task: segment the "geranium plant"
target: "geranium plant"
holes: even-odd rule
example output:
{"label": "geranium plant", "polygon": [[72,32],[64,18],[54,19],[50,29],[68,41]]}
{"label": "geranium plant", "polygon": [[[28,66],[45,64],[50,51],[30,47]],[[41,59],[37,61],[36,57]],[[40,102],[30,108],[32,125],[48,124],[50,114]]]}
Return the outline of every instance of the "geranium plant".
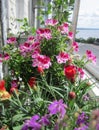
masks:
{"label": "geranium plant", "polygon": [[[0,112],[1,113],[0,118],[0,125],[2,128],[5,127],[9,130],[20,130],[18,129],[25,130],[62,130],[86,130],[92,127],[97,130],[98,130],[99,126],[98,127],[99,120],[90,116],[91,111],[99,106],[95,98],[91,97],[88,92],[92,86],[90,83],[89,79],[85,78],[84,67],[89,62],[96,62],[96,57],[90,50],[86,50],[84,56],[78,58],[76,53],[80,50],[77,42],[72,42],[73,37],[73,33],[71,32],[69,23],[65,22],[60,25],[56,19],[49,19],[45,21],[45,28],[40,28],[36,30],[35,35],[31,36],[28,36],[27,40],[23,43],[19,42],[19,38],[15,37],[8,38],[7,43],[3,48],[3,52],[0,56],[0,60],[3,64],[7,64],[8,68],[8,75],[0,81],[0,98],[1,102],[0,103],[1,107]],[[95,120],[95,124],[89,124]]]}

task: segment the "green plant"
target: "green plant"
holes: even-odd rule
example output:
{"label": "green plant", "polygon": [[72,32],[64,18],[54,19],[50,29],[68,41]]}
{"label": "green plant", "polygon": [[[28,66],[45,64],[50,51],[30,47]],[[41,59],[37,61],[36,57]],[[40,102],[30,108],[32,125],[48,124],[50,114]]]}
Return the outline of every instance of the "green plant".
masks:
{"label": "green plant", "polygon": [[[1,107],[0,112],[0,126],[7,126],[7,130],[20,130],[18,129],[26,130],[31,129],[38,130],[42,129],[51,130],[56,129],[76,130],[81,127],[85,127],[86,129],[91,126],[88,125],[89,121],[90,113],[95,108],[99,107],[99,105],[96,101],[95,97],[92,98],[88,93],[92,86],[92,84],[89,84],[89,79],[84,78],[84,66],[89,62],[96,62],[96,58],[94,54],[89,50],[87,50],[84,56],[78,59],[73,52],[77,52],[79,49],[77,42],[72,42],[72,44],[69,44],[73,37],[73,33],[70,30],[70,25],[66,22],[61,24],[55,19],[49,19],[45,21],[45,28],[37,29],[35,35],[28,37],[24,43],[20,43],[16,37],[12,37],[7,40],[7,44],[2,48],[4,53],[0,55],[0,60],[4,64],[8,64],[8,75],[4,79],[0,81],[0,103]],[[81,120],[79,124],[79,118],[83,116],[83,120]],[[74,116],[77,112],[78,116]]]}

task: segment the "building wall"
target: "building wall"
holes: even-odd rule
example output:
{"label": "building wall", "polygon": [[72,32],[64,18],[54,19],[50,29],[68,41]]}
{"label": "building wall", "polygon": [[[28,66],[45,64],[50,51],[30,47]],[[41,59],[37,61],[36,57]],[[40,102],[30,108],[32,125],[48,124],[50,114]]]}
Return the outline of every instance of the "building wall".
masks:
{"label": "building wall", "polygon": [[31,18],[32,14],[31,15],[32,11],[32,7],[31,4],[30,4],[32,0],[9,0],[8,3],[8,29],[9,27],[12,31],[12,33],[17,33],[18,29],[19,31],[20,23],[15,20],[16,19],[20,19],[27,18],[31,24],[32,25],[31,19],[32,20]]}

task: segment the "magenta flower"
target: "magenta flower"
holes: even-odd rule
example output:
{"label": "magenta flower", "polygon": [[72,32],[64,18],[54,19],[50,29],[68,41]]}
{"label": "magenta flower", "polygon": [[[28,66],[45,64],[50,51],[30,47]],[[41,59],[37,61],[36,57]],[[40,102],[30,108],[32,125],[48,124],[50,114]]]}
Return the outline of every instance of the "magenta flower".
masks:
{"label": "magenta flower", "polygon": [[73,32],[68,32],[68,37],[69,39],[73,39]]}
{"label": "magenta flower", "polygon": [[61,99],[58,101],[56,100],[49,105],[48,109],[50,113],[50,115],[52,115],[59,114],[60,118],[62,118],[63,119],[65,115],[67,106],[68,105],[64,104],[62,99]]}
{"label": "magenta flower", "polygon": [[7,43],[12,44],[12,43],[16,43],[16,38],[14,37],[12,37],[8,39],[7,42]]}
{"label": "magenta flower", "polygon": [[22,44],[21,44],[19,48],[22,55],[24,56],[28,55],[26,54],[28,53],[31,51],[30,47],[30,43],[26,42]]}
{"label": "magenta flower", "polygon": [[58,30],[63,34],[68,34],[69,30],[69,26],[68,23],[63,23],[62,25],[58,27]]}
{"label": "magenta flower", "polygon": [[0,54],[0,63],[3,61],[2,54]]}
{"label": "magenta flower", "polygon": [[18,86],[18,80],[12,80],[11,83],[11,87],[13,87],[17,88]]}
{"label": "magenta flower", "polygon": [[83,79],[85,74],[83,69],[81,68],[77,68],[78,74],[79,72],[80,78],[82,78]]}
{"label": "magenta flower", "polygon": [[43,38],[46,38],[48,40],[52,38],[51,34],[51,30],[46,28],[47,29],[43,29],[41,28],[39,29],[35,32]]}
{"label": "magenta flower", "polygon": [[10,59],[10,57],[8,53],[5,53],[4,55],[4,59],[5,61]]}
{"label": "magenta flower", "polygon": [[55,19],[47,19],[45,22],[45,23],[46,26],[51,25],[49,26],[54,26],[58,24],[58,21]]}
{"label": "magenta flower", "polygon": [[73,46],[74,51],[78,52],[79,51],[79,47],[77,42],[73,42],[72,44],[72,48]]}
{"label": "magenta flower", "polygon": [[32,51],[36,51],[40,50],[40,42],[35,42],[30,45],[30,50]]}
{"label": "magenta flower", "polygon": [[34,36],[29,36],[27,40],[27,42],[31,42],[30,43],[34,42],[35,38]]}
{"label": "magenta flower", "polygon": [[96,56],[91,52],[93,51],[88,50],[86,51],[86,55],[88,59],[88,60],[94,63],[96,63]]}
{"label": "magenta flower", "polygon": [[40,53],[34,60],[33,58],[33,62],[32,66],[35,67],[42,67],[43,71],[45,69],[48,69],[51,65],[50,58],[44,55],[40,55]]}
{"label": "magenta flower", "polygon": [[68,54],[65,52],[60,52],[58,56],[56,56],[57,60],[57,61],[59,64],[66,63],[66,60],[67,62],[70,58],[69,54]]}

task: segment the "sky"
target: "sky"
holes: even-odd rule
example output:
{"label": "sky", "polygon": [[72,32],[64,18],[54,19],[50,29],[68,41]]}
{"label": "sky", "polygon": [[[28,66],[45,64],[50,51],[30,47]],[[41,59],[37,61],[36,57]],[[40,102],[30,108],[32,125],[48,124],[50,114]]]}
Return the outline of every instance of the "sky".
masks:
{"label": "sky", "polygon": [[81,0],[79,12],[79,14],[77,26],[79,28],[99,28],[99,0]]}

